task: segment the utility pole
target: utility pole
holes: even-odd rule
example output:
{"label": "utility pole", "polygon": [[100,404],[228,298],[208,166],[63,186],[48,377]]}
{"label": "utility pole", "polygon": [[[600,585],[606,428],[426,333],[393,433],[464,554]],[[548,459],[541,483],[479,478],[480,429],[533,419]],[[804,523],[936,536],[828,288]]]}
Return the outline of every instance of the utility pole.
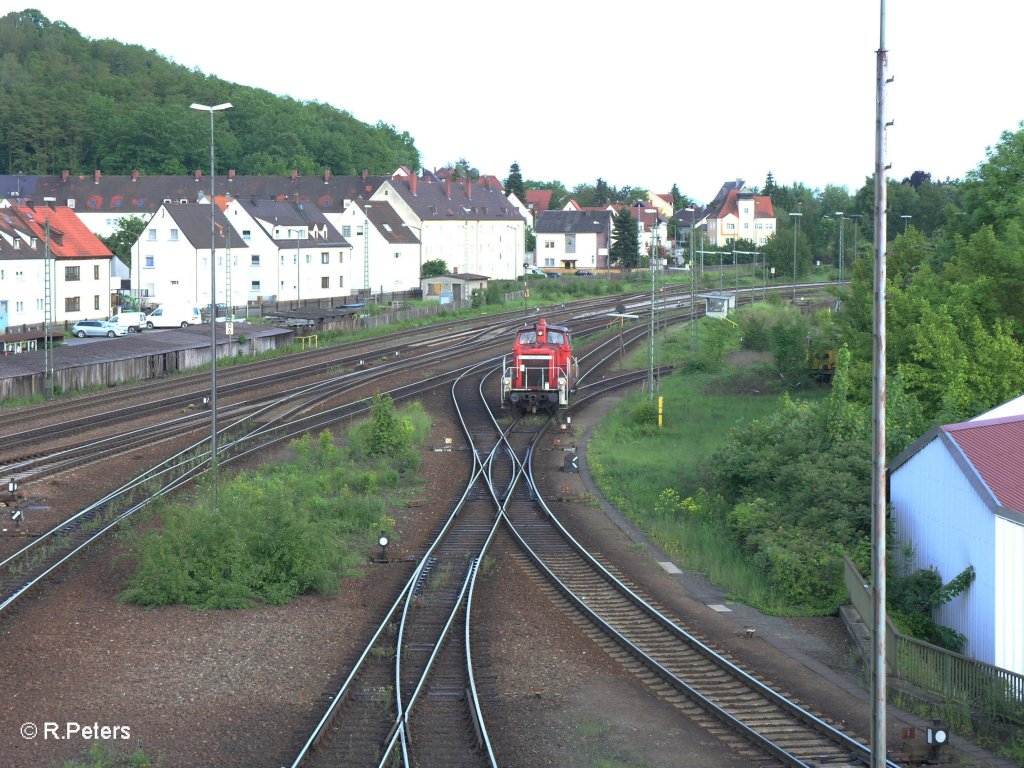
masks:
{"label": "utility pole", "polygon": [[885,88],[889,80],[887,73],[887,52],[885,46],[885,0],[880,0],[880,40],[877,53],[875,154],[875,264],[873,290],[874,317],[872,394],[873,428],[872,517],[873,654],[872,673],[872,737],[871,768],[884,768],[886,764],[887,741],[886,724],[887,671],[886,662],[886,310],[886,212],[887,208],[885,134],[886,129]]}

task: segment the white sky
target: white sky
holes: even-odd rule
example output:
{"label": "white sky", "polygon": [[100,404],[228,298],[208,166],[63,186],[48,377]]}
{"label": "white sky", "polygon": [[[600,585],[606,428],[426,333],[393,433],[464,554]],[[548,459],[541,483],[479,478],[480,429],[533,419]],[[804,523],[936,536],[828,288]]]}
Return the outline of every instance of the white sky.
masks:
{"label": "white sky", "polygon": [[[0,14],[35,6],[51,21],[63,21],[87,37],[140,45],[189,68],[282,95],[330,104],[371,125],[380,119],[413,136],[426,168],[440,167],[463,157],[482,172],[504,179],[515,160],[527,179],[561,181],[568,188],[602,178],[614,187],[632,185],[667,193],[675,182],[682,193],[703,202],[713,197],[723,182],[738,178],[761,187],[769,170],[781,186],[800,182],[813,189],[836,183],[854,192],[874,170],[876,52],[880,39],[880,0],[733,0],[728,4],[679,0],[645,3],[575,0],[520,4],[465,0],[308,0],[294,5],[180,1],[168,4],[118,0],[26,0],[22,5],[0,0]],[[888,0],[885,40],[892,83],[887,92],[889,174],[897,180],[923,169],[935,179],[960,178],[983,161],[1004,130],[1017,131],[1024,114],[1020,44],[1024,5],[1014,0]]]}

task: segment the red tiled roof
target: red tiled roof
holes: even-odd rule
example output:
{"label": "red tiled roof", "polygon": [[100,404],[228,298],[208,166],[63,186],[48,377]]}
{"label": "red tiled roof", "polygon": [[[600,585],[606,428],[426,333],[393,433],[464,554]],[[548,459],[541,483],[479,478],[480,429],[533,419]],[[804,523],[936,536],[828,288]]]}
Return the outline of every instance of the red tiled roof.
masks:
{"label": "red tiled roof", "polygon": [[1013,416],[982,421],[946,425],[941,428],[960,448],[1002,506],[1024,513],[1024,416]]}
{"label": "red tiled roof", "polygon": [[535,211],[543,211],[549,209],[551,200],[553,194],[553,190],[525,190],[526,204],[532,204]]}
{"label": "red tiled roof", "polygon": [[70,207],[57,206],[52,208],[46,205],[17,205],[8,210],[20,219],[22,226],[37,239],[39,249],[43,248],[47,238],[46,225],[49,221],[49,245],[51,254],[56,258],[110,258],[113,254],[85,225]]}
{"label": "red tiled roof", "polygon": [[[740,190],[734,189],[730,189],[727,194],[718,212],[716,213],[715,218],[721,219],[730,214],[739,216],[738,206],[739,194]],[[770,196],[765,196],[753,195],[752,198],[754,202],[754,218],[775,218],[773,205]]]}

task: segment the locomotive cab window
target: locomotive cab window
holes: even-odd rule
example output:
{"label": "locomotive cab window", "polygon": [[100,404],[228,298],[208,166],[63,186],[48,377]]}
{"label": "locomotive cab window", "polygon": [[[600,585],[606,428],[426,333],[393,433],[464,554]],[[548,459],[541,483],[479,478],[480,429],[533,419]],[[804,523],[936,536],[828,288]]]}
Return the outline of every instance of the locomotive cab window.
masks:
{"label": "locomotive cab window", "polygon": [[527,331],[520,331],[518,338],[518,344],[532,344],[536,343],[536,333],[532,329]]}
{"label": "locomotive cab window", "polygon": [[549,328],[547,335],[548,341],[550,344],[561,345],[565,343],[565,338],[563,333]]}

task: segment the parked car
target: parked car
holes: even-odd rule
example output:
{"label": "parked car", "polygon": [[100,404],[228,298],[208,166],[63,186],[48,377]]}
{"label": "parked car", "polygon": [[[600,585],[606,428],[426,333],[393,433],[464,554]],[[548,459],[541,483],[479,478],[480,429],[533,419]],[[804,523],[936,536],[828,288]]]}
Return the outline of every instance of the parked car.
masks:
{"label": "parked car", "polygon": [[547,277],[552,278],[560,278],[561,274],[557,272],[546,272]]}
{"label": "parked car", "polygon": [[147,328],[163,328],[184,327],[201,323],[202,319],[199,307],[192,305],[180,305],[162,304],[147,316],[146,321]]}
{"label": "parked car", "polygon": [[534,266],[530,266],[525,269],[525,274],[528,276],[532,275],[539,276],[546,276],[544,270],[539,267]]}
{"label": "parked car", "polygon": [[108,320],[112,324],[122,326],[127,328],[128,333],[134,333],[141,332],[146,326],[146,314],[138,311],[120,311]]}
{"label": "parked car", "polygon": [[71,331],[73,335],[79,338],[92,337],[106,337],[113,338],[117,336],[123,336],[127,335],[128,331],[127,327],[122,325],[116,325],[107,321],[99,320],[83,320],[77,322],[72,326]]}
{"label": "parked car", "polygon": [[593,276],[594,273],[589,270],[581,269],[574,272],[575,276]]}

